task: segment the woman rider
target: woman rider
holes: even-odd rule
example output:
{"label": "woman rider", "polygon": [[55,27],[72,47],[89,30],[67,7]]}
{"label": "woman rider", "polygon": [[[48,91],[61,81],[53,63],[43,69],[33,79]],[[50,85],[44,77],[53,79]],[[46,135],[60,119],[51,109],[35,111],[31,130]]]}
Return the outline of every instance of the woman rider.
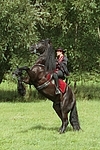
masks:
{"label": "woman rider", "polygon": [[65,77],[69,75],[69,73],[67,67],[67,63],[68,59],[64,54],[65,52],[66,51],[61,48],[58,48],[56,51],[57,58],[56,61],[56,69],[54,73],[53,72],[53,77],[55,81],[56,87],[55,95],[56,94],[60,94],[59,86],[58,81],[59,78],[63,80],[65,79]]}

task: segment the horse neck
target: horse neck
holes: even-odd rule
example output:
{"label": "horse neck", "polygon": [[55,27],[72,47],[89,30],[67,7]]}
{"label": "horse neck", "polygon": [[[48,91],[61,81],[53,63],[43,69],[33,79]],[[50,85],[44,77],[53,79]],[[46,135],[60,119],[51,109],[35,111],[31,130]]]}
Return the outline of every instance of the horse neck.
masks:
{"label": "horse neck", "polygon": [[[35,64],[41,64],[45,66],[45,71],[49,72],[53,72],[55,70],[56,66],[55,63],[56,65],[55,60],[55,56],[54,51],[49,48],[50,49],[46,49],[44,53],[41,55],[39,57]],[[51,51],[50,52],[50,50],[51,50]]]}
{"label": "horse neck", "polygon": [[29,73],[30,73],[30,77],[32,74],[32,77],[34,73],[35,79],[37,77],[38,79],[39,75],[44,74],[45,74],[45,72],[44,65],[39,63],[38,63],[34,65],[31,69]]}
{"label": "horse neck", "polygon": [[40,64],[45,65],[45,60],[46,60],[44,55],[43,54],[41,55],[40,56],[37,60],[35,64]]}
{"label": "horse neck", "polygon": [[46,81],[46,77],[45,79],[46,73],[44,67],[44,65],[40,64],[35,64],[31,70],[32,74],[34,72],[35,77],[34,75],[34,77],[30,76],[30,78],[34,86],[36,87],[40,86],[40,85],[45,83]]}

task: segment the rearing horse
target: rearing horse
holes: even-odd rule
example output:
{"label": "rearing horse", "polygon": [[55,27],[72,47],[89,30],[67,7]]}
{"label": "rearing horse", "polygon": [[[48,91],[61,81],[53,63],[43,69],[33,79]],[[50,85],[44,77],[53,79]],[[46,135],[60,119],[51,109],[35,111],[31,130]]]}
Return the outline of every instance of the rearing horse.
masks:
{"label": "rearing horse", "polygon": [[[46,97],[53,102],[53,107],[55,111],[61,120],[62,122],[62,124],[59,130],[60,133],[64,133],[67,127],[69,121],[72,126],[74,130],[78,130],[82,129],[80,127],[77,110],[75,97],[73,92],[69,85],[66,84],[64,92],[60,92],[62,93],[58,95],[55,95],[55,84],[53,79],[52,78],[52,74],[55,69],[55,52],[50,41],[47,39],[48,40],[43,40],[34,45],[33,44],[30,48],[31,53],[39,53],[40,56],[35,64],[31,69],[27,67],[25,67],[17,68],[17,69],[14,73],[19,79],[20,77],[21,82],[23,82],[30,85],[34,85],[36,89]],[[22,76],[22,71],[25,70],[29,76],[26,78]],[[69,120],[68,118],[68,113],[70,113]],[[62,82],[63,84],[63,81]]]}

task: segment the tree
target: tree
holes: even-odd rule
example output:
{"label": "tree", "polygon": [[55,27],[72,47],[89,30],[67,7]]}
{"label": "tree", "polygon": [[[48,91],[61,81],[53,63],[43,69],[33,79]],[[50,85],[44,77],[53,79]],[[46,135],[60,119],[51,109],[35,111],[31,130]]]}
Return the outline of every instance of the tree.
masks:
{"label": "tree", "polygon": [[65,1],[61,0],[59,1],[55,0],[51,1],[38,0],[33,7],[37,7],[38,13],[40,17],[40,19],[36,21],[38,31],[39,31],[42,38],[49,37],[53,40],[54,47],[60,46],[59,45],[65,48],[67,52],[69,59],[69,67],[71,71],[81,71],[79,72],[86,71],[93,71],[94,69],[98,71],[99,69],[99,63],[100,49],[99,51],[100,43],[100,33],[99,29],[100,19],[100,2],[97,0],[85,0],[87,1],[79,0],[81,1],[77,0],[68,1],[70,0]]}
{"label": "tree", "polygon": [[1,0],[0,7],[0,65],[0,82],[1,82],[5,73],[10,69],[17,64],[23,65],[27,63],[27,65],[33,63],[35,59],[32,59],[29,54],[28,48],[31,43],[33,43],[39,39],[50,38],[52,41],[55,48],[61,46],[65,49],[69,59],[69,70],[74,72],[91,71],[99,71],[100,61],[100,4],[99,0],[60,0],[49,0],[51,1],[45,0],[15,0],[17,1],[9,0],[4,0],[6,1]]}
{"label": "tree", "polygon": [[30,42],[35,40],[37,37],[34,26],[35,22],[34,19],[33,14],[35,10],[31,7],[30,3],[26,0],[17,0],[15,1],[11,0],[7,0],[5,1],[1,1],[0,6],[0,83],[2,80],[4,75],[11,67],[13,63],[19,63],[17,64],[24,62],[25,58],[26,60],[30,60],[29,59],[28,47]]}

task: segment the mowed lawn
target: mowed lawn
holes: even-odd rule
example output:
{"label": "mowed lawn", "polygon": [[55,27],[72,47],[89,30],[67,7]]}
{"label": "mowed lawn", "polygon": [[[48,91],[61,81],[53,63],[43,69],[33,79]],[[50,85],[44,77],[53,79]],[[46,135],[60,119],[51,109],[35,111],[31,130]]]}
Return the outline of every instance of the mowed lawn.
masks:
{"label": "mowed lawn", "polygon": [[0,150],[100,150],[100,102],[99,100],[95,100],[87,101],[85,100],[77,101],[77,104],[80,122],[82,130],[78,132],[74,132],[69,123],[66,133],[62,134],[59,134],[58,130],[61,124],[60,120],[54,111],[52,107],[52,102],[47,100],[45,101],[41,101],[26,103],[19,103],[21,102],[15,103],[0,103]]}

